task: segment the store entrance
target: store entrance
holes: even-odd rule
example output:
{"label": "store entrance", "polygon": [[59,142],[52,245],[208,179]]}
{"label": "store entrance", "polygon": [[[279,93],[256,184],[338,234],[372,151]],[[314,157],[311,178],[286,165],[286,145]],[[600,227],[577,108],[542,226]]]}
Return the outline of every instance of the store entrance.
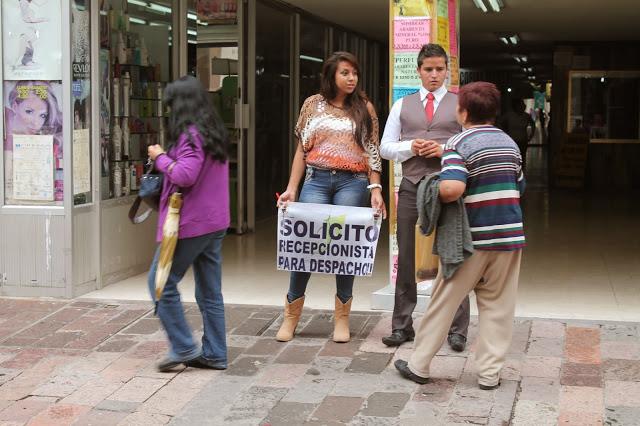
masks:
{"label": "store entrance", "polygon": [[229,191],[230,199],[231,231],[240,234],[246,231],[246,172],[247,116],[245,85],[246,79],[243,42],[244,34],[242,24],[243,6],[220,9],[190,0],[187,15],[191,14],[195,19],[187,19],[187,36],[186,73],[197,77],[208,92],[212,103],[224,122],[229,136]]}

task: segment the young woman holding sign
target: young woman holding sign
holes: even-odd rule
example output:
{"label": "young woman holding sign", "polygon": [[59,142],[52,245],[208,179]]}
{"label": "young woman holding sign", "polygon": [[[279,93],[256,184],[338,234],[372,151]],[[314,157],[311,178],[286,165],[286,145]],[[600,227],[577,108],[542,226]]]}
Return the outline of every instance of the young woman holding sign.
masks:
{"label": "young woman holding sign", "polygon": [[[295,130],[298,144],[287,189],[278,199],[278,207],[289,201],[350,206],[366,206],[370,197],[371,206],[386,219],[386,208],[382,195],[381,174],[382,168],[379,151],[379,138],[378,119],[374,108],[363,91],[359,89],[359,66],[355,56],[347,52],[335,52],[323,65],[320,93],[307,98],[302,106]],[[276,338],[280,341],[288,341],[292,339],[303,308],[305,290],[311,274],[303,272],[291,272],[289,291],[285,301],[284,320]],[[350,341],[349,322],[354,275],[336,275],[336,290],[333,341],[346,342]],[[304,181],[299,199],[296,192],[304,175]]]}

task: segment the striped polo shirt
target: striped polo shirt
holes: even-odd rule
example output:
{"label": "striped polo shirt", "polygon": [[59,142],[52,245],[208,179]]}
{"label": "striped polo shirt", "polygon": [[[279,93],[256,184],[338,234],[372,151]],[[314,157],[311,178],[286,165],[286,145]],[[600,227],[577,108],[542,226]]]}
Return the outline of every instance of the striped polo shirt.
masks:
{"label": "striped polo shirt", "polygon": [[520,198],[524,190],[525,184],[522,168],[522,160],[517,144],[505,133],[496,127],[488,125],[470,128],[449,139],[445,146],[442,161],[441,180],[455,180],[464,182],[466,186],[464,200],[470,224],[474,248],[478,250],[490,250],[509,251],[523,248],[525,244]]}

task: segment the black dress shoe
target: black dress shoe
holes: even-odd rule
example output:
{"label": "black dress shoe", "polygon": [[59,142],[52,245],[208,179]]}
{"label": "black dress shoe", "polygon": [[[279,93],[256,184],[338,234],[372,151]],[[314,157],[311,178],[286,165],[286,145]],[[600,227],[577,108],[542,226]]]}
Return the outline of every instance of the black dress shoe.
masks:
{"label": "black dress shoe", "polygon": [[422,377],[415,374],[409,369],[407,361],[401,360],[399,359],[395,361],[394,365],[399,372],[401,376],[414,382],[420,384],[425,384],[429,382],[429,378]]}
{"label": "black dress shoe", "polygon": [[464,351],[466,344],[466,338],[458,334],[450,334],[448,337],[448,342],[453,351],[460,352]]}
{"label": "black dress shoe", "polygon": [[205,369],[224,370],[227,368],[227,364],[210,360],[201,356],[200,356],[192,360],[188,361],[187,360],[184,364],[188,367]]}
{"label": "black dress shoe", "polygon": [[157,370],[160,372],[168,372],[172,370],[174,368],[182,364],[182,362],[173,360],[168,358],[166,358],[162,360],[157,364]]}
{"label": "black dress shoe", "polygon": [[482,390],[492,390],[497,389],[500,385],[500,381],[495,385],[491,386],[480,384],[479,383],[479,388]]}
{"label": "black dress shoe", "polygon": [[404,330],[394,330],[390,336],[384,337],[382,338],[382,342],[387,346],[399,346],[403,343],[407,341],[413,341],[415,336],[415,331],[408,332]]}

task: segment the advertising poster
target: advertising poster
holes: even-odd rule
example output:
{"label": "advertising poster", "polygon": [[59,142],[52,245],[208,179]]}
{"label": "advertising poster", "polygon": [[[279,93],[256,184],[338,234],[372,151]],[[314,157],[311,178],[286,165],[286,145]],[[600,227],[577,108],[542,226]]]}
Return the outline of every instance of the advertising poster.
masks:
{"label": "advertising poster", "polygon": [[63,193],[62,170],[63,166],[62,133],[62,110],[61,106],[62,88],[60,82],[36,81],[27,81],[5,81],[4,88],[5,138],[4,143],[5,173],[5,197],[8,204],[17,199],[13,195],[14,143],[13,139],[17,136],[48,135],[51,142],[48,149],[53,155],[53,168],[60,172],[53,178],[54,186],[54,201],[62,201]]}
{"label": "advertising poster", "polygon": [[62,80],[62,61],[61,14],[62,6],[60,0],[16,0],[10,1],[2,0],[2,25],[4,76],[4,80]]}
{"label": "advertising poster", "polygon": [[224,23],[235,22],[237,19],[237,0],[198,0],[196,8],[198,20],[209,23]]}
{"label": "advertising poster", "polygon": [[405,16],[409,16],[428,17],[433,15],[431,8],[431,0],[393,0],[393,6],[394,16],[399,17]]}
{"label": "advertising poster", "polygon": [[17,200],[42,201],[53,201],[54,197],[53,160],[53,135],[14,135],[13,140],[13,197]]}
{"label": "advertising poster", "polygon": [[72,11],[72,76],[73,80],[83,80],[90,79],[90,17],[88,8],[84,7],[85,0],[77,0],[73,2]]}
{"label": "advertising poster", "polygon": [[371,208],[292,202],[284,209],[279,209],[278,216],[277,270],[347,275],[370,276],[373,271],[378,238],[380,233],[381,219],[374,217],[375,210]]}

